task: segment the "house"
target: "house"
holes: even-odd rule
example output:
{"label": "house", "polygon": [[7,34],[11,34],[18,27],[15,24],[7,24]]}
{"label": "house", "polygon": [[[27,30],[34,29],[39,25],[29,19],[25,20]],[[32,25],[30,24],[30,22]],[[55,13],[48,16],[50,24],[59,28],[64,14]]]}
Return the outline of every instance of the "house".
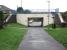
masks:
{"label": "house", "polygon": [[[0,11],[2,11],[4,15],[3,20],[4,24],[10,22],[10,20],[10,19],[13,19],[13,20],[11,20],[12,22],[14,20],[13,18],[13,16],[12,15],[16,13],[14,13],[15,11],[3,5],[0,5]],[[16,18],[15,16],[14,18]]]}
{"label": "house", "polygon": [[11,13],[11,9],[3,5],[0,5],[0,11],[3,11],[3,13]]}
{"label": "house", "polygon": [[3,12],[5,17],[10,15],[11,13],[12,15],[11,9],[3,5],[0,5],[0,11],[2,11]]}

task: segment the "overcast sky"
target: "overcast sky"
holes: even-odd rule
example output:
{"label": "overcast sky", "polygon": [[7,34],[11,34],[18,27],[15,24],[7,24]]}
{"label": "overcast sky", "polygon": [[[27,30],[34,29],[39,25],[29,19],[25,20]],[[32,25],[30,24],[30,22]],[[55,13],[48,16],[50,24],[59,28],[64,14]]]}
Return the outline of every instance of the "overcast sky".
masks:
{"label": "overcast sky", "polygon": [[[22,7],[25,9],[47,9],[48,7],[48,5],[47,0],[22,0]],[[60,11],[67,11],[67,5],[66,7],[67,3],[67,0],[50,0],[50,8],[52,9],[59,8]],[[0,0],[0,5],[4,5],[12,9],[15,9],[16,11],[17,6],[20,6],[21,2],[21,0]]]}

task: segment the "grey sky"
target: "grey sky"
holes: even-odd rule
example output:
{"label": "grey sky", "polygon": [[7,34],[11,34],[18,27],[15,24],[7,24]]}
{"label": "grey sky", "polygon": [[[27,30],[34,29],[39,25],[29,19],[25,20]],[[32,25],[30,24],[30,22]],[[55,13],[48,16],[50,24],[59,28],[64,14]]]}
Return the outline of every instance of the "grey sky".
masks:
{"label": "grey sky", "polygon": [[[22,3],[22,7],[25,9],[47,9],[48,7],[48,5],[47,0],[22,0],[23,2]],[[66,11],[67,9],[66,4],[67,6],[67,0],[49,0],[51,1],[50,6],[51,9],[59,8],[61,12],[62,11]],[[21,0],[0,0],[0,5],[4,5],[12,9],[16,9],[18,4],[19,7],[20,5]]]}

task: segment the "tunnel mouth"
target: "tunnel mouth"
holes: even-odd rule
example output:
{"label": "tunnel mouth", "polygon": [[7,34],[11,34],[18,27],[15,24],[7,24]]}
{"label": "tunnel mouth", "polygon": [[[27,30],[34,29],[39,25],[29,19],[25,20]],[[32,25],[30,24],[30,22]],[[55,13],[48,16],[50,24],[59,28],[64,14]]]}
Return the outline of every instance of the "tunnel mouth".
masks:
{"label": "tunnel mouth", "polygon": [[33,18],[28,18],[28,27],[43,27],[43,17],[31,17]]}

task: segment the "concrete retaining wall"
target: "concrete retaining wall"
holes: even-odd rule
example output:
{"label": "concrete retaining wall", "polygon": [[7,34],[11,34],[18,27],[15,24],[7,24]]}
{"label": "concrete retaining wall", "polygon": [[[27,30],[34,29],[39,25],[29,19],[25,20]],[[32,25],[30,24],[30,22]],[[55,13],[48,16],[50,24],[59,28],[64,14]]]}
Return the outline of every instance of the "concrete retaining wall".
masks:
{"label": "concrete retaining wall", "polygon": [[[18,23],[28,26],[28,18],[36,17],[41,18],[39,17],[43,17],[43,26],[49,25],[48,24],[48,14],[17,14],[17,18],[16,16],[17,20],[17,24]],[[53,22],[53,18],[51,17],[53,17],[51,13],[49,19],[49,24],[52,24]]]}

